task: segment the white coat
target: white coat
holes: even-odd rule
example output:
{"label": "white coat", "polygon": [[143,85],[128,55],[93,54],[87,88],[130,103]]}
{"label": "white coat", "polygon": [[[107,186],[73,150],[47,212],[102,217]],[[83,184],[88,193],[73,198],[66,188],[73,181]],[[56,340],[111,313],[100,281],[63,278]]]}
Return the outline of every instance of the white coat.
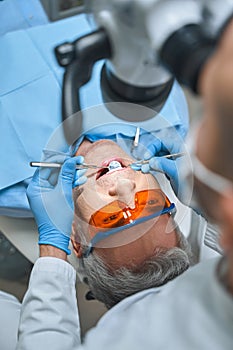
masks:
{"label": "white coat", "polygon": [[212,259],[197,265],[163,287],[150,289],[136,294],[122,301],[105,314],[94,329],[89,331],[82,345],[80,341],[78,313],[75,292],[75,271],[67,262],[54,258],[40,258],[35,264],[31,277],[29,289],[23,302],[19,332],[19,339],[16,350],[39,350],[43,349],[64,350],[97,350],[112,349],[139,350],[143,349],[176,350],[209,350],[232,350],[233,338],[233,298],[226,291],[219,281],[216,269],[219,259]]}

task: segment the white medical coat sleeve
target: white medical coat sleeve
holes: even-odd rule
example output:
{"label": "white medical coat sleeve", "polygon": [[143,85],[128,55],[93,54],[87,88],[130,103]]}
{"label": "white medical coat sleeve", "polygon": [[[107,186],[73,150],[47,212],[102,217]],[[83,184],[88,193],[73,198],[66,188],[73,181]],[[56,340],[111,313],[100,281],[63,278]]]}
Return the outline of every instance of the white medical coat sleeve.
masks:
{"label": "white medical coat sleeve", "polygon": [[17,339],[17,333],[19,321],[20,314],[21,304],[16,297],[7,293],[0,291],[0,350],[15,350]]}
{"label": "white medical coat sleeve", "polygon": [[73,267],[68,263],[60,259],[49,257],[42,257],[37,260],[33,268],[30,279],[28,291],[25,295],[22,305],[19,328],[17,350],[21,350],[62,349],[74,349],[78,347],[80,343],[80,327],[77,304],[75,284],[76,280],[76,273]]}

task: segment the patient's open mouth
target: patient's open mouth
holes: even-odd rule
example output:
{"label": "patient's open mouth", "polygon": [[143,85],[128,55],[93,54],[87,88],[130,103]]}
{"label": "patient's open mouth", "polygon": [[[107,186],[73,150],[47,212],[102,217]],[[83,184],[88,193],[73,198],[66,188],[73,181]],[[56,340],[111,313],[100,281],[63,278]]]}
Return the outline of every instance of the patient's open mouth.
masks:
{"label": "patient's open mouth", "polygon": [[115,172],[113,171],[119,170],[126,167],[122,162],[122,161],[118,159],[113,159],[115,160],[109,160],[108,162],[104,162],[103,166],[108,167],[103,169],[102,169],[97,173],[96,180],[105,175],[108,173]]}

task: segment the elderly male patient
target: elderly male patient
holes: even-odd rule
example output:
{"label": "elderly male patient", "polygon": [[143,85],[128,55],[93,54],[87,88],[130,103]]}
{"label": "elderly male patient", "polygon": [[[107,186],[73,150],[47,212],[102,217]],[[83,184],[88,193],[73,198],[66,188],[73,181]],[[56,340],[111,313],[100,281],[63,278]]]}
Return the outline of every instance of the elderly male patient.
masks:
{"label": "elderly male patient", "polygon": [[154,176],[133,170],[128,164],[136,161],[112,140],[100,140],[93,143],[85,138],[74,155],[84,155],[85,163],[108,167],[97,171],[89,168],[86,174],[88,179],[86,183],[73,189],[73,195],[75,206],[75,219],[73,223],[73,230],[72,241],[75,253],[79,260],[78,272],[85,276],[84,280],[87,281],[95,298],[101,301],[109,308],[124,298],[141,290],[162,285],[179,275],[187,269],[192,262],[190,246],[174,220],[175,206],[161,189],[160,185]]}

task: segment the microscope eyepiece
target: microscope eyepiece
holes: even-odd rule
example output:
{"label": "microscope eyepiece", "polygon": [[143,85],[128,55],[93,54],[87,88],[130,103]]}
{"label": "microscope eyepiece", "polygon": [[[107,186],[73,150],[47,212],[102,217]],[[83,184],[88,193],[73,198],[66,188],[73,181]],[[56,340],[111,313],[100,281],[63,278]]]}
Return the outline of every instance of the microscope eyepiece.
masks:
{"label": "microscope eyepiece", "polygon": [[214,52],[216,41],[206,36],[199,25],[193,24],[191,25],[187,25],[178,30],[170,36],[164,44],[160,53],[161,60],[164,64],[174,75],[180,83],[191,88],[193,92],[198,93],[198,80],[200,71],[209,57]]}

